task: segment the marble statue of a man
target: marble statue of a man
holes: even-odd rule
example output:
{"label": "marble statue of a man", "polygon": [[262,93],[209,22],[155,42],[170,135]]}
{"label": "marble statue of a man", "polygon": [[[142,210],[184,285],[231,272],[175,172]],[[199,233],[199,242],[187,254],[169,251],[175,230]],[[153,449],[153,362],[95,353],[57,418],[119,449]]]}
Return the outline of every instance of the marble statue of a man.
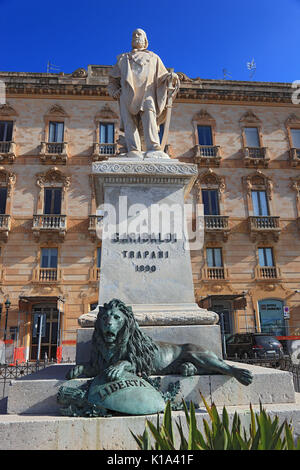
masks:
{"label": "marble statue of a man", "polygon": [[158,126],[165,118],[168,95],[168,87],[171,82],[179,84],[179,80],[176,74],[168,72],[161,60],[156,54],[148,50],[148,42],[146,34],[142,29],[136,29],[132,36],[132,51],[119,55],[115,64],[110,72],[108,90],[109,94],[115,99],[119,100],[121,120],[120,128],[124,131],[128,157],[140,157],[142,149],[141,138],[139,131],[139,125],[141,121],[146,150],[145,157],[170,158],[161,149]]}

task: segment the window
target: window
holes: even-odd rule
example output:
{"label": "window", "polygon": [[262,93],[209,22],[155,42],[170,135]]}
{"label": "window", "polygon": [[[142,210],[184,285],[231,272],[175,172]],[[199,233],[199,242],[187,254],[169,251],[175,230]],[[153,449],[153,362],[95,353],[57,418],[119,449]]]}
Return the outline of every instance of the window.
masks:
{"label": "window", "polygon": [[56,248],[42,248],[41,251],[41,268],[57,268],[58,256],[58,249]]}
{"label": "window", "polygon": [[0,121],[0,142],[8,142],[12,141],[13,122],[14,121]]}
{"label": "window", "polygon": [[49,137],[48,141],[53,143],[55,142],[60,143],[64,142],[64,122],[58,122],[50,121],[49,124]]}
{"label": "window", "polygon": [[206,249],[207,259],[207,266],[210,267],[223,267],[222,254],[222,249],[220,248],[208,248]]}
{"label": "window", "polygon": [[4,214],[6,213],[6,209],[7,193],[7,188],[5,187],[0,187],[0,214]]}
{"label": "window", "polygon": [[114,143],[114,123],[100,123],[99,135],[100,137],[100,143]]}
{"label": "window", "polygon": [[262,267],[274,267],[273,249],[269,247],[261,247],[263,248],[258,248],[259,261],[259,265]]}
{"label": "window", "polygon": [[254,216],[269,216],[269,210],[266,191],[265,191],[256,190],[252,191],[252,196],[253,210]]}
{"label": "window", "polygon": [[258,128],[254,127],[245,127],[244,130],[246,142],[246,146],[249,147],[260,147],[260,143],[259,138]]}
{"label": "window", "polygon": [[98,247],[97,250],[97,268],[100,268],[101,262],[101,247]]}
{"label": "window", "polygon": [[199,145],[209,146],[213,146],[212,131],[211,126],[206,126],[198,125],[197,128],[198,135],[198,139]]}
{"label": "window", "polygon": [[44,214],[61,214],[61,209],[62,189],[60,188],[45,188],[44,191]]}
{"label": "window", "polygon": [[202,190],[202,202],[204,206],[204,215],[219,215],[219,208],[218,191],[216,190]]}
{"label": "window", "polygon": [[300,149],[300,129],[290,129],[292,139],[292,143],[294,148]]}

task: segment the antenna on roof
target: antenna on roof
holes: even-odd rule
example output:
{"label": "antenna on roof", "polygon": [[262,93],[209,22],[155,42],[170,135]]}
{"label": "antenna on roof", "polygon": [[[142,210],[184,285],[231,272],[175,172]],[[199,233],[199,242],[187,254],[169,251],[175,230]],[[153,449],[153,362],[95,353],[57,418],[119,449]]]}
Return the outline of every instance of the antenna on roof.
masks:
{"label": "antenna on roof", "polygon": [[48,60],[47,67],[47,73],[54,72],[58,72],[60,69],[60,67],[53,64],[49,61]]}
{"label": "antenna on roof", "polygon": [[256,63],[254,61],[254,57],[251,62],[247,62],[247,69],[250,71],[249,78],[252,79],[256,71]]}
{"label": "antenna on roof", "polygon": [[232,78],[231,73],[228,72],[227,69],[223,68],[222,70],[223,74],[223,79],[225,80],[228,78],[226,77]]}

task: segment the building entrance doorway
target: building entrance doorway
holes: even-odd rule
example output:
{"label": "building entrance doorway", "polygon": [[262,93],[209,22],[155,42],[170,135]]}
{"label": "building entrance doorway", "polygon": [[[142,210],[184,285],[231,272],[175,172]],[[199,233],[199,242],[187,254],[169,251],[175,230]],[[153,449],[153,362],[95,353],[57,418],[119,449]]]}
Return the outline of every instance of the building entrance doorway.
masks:
{"label": "building entrance doorway", "polygon": [[232,311],[231,302],[227,301],[213,300],[211,309],[219,315],[219,322],[221,329],[221,333],[226,337],[232,334],[233,333],[232,316]]}
{"label": "building entrance doorway", "polygon": [[32,306],[32,320],[31,343],[31,347],[30,360],[44,360],[45,358],[49,360],[56,359],[58,335],[58,310],[56,304],[40,304]]}

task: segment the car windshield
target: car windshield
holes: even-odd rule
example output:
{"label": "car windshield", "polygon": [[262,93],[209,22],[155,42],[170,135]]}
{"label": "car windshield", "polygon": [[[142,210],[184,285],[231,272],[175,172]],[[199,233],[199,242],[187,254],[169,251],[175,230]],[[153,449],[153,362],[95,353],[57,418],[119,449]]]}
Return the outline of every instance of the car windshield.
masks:
{"label": "car windshield", "polygon": [[257,344],[262,345],[262,346],[271,344],[280,346],[280,342],[274,337],[270,336],[257,336],[255,337]]}

